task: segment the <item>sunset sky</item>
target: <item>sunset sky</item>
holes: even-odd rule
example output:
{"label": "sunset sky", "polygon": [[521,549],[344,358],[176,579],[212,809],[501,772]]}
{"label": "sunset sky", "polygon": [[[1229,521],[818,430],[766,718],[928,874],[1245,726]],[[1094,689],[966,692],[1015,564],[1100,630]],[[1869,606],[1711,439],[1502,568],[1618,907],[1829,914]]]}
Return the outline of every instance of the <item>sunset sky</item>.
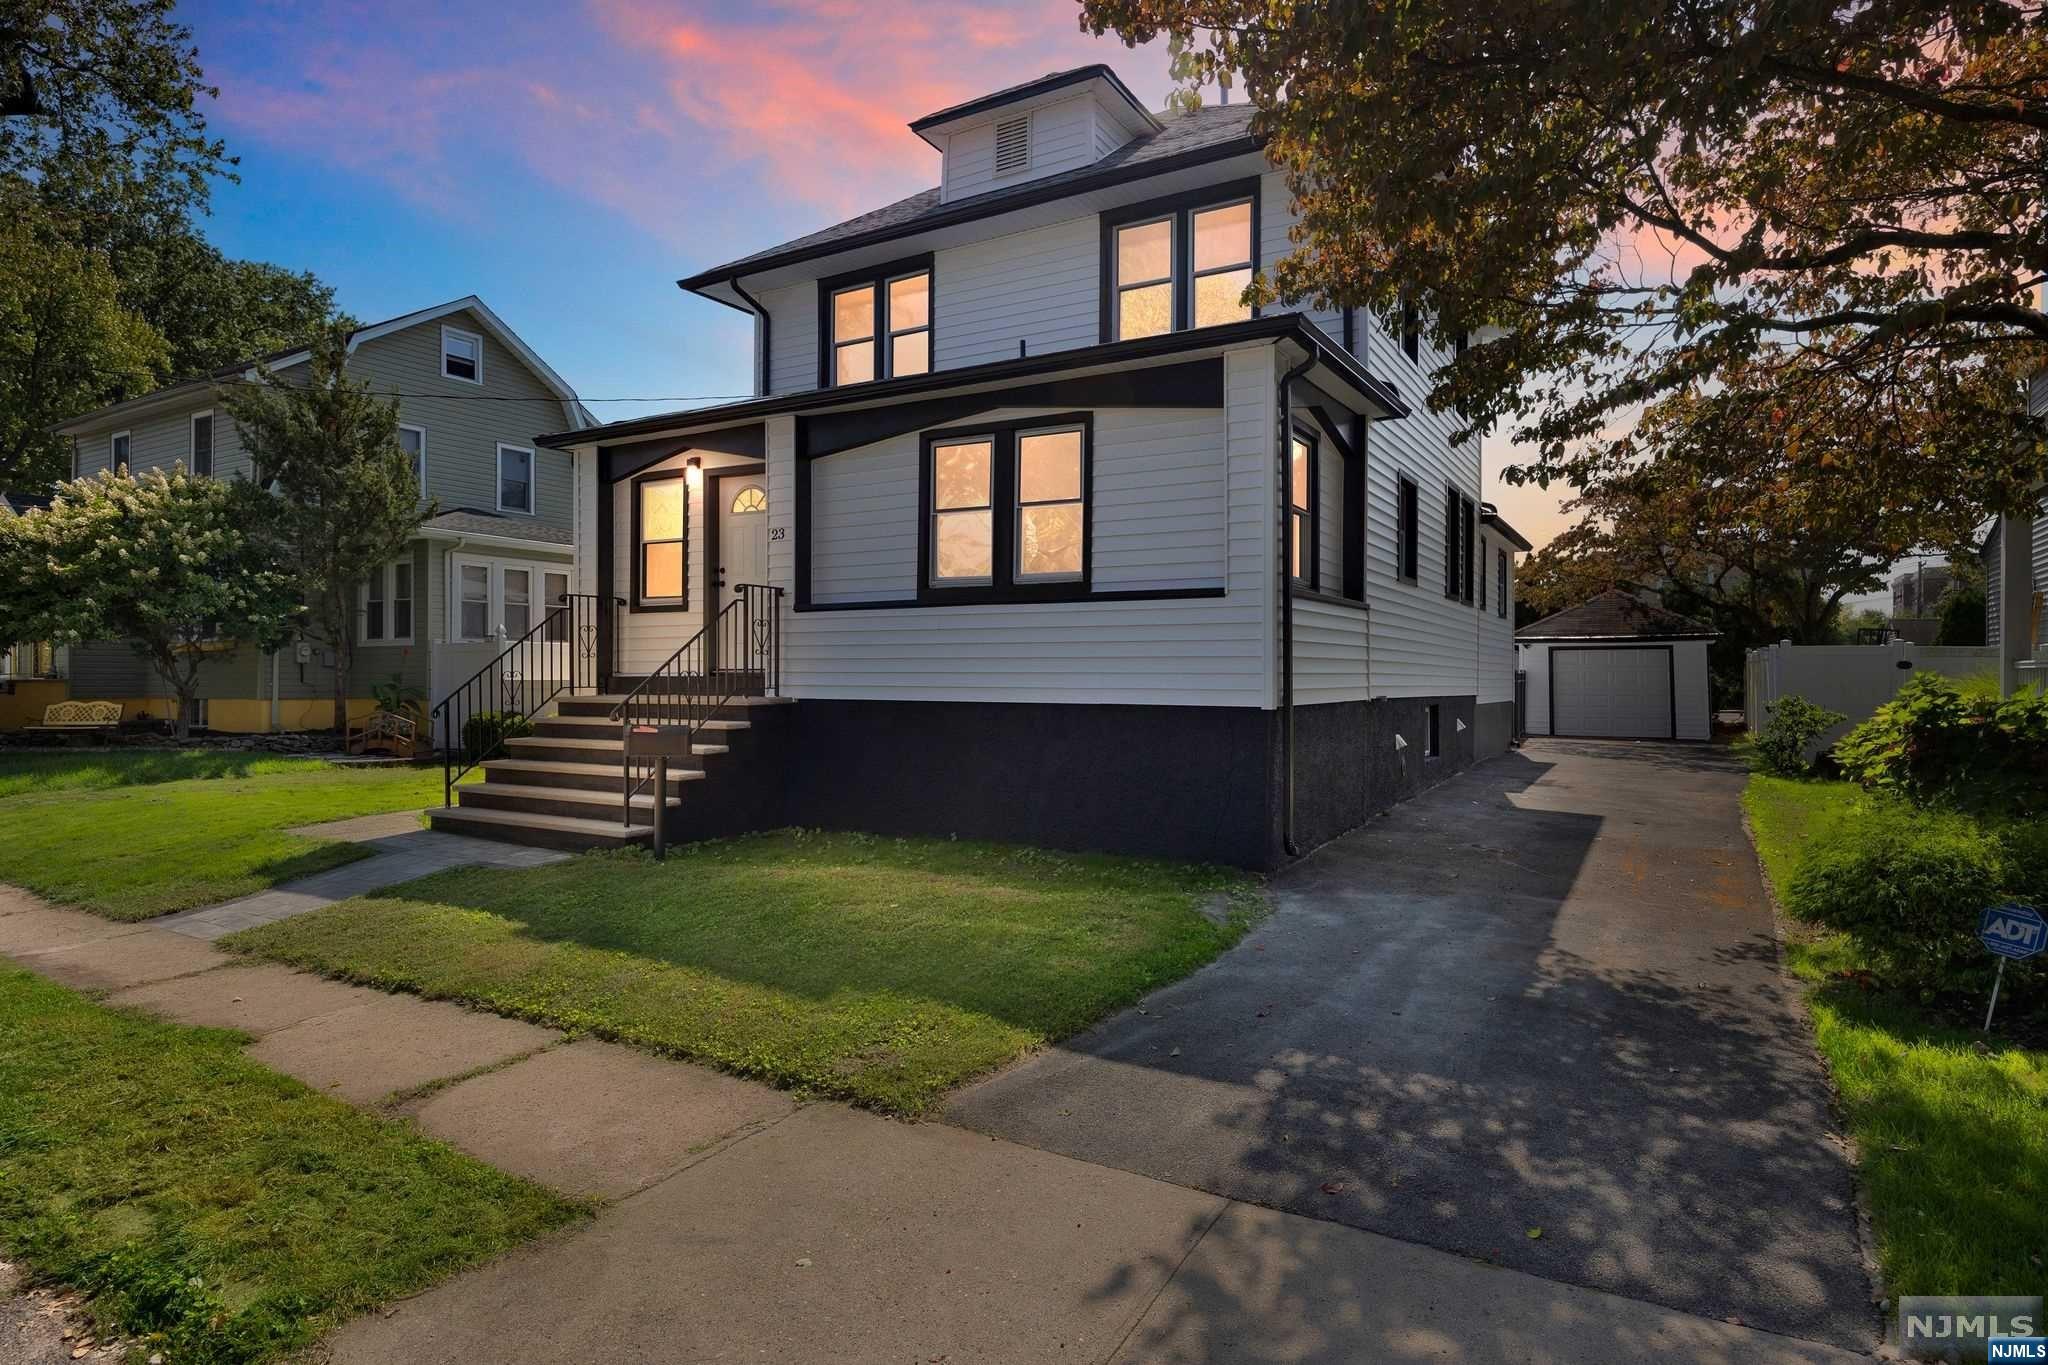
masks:
{"label": "sunset sky", "polygon": [[[341,308],[368,321],[476,292],[591,401],[605,420],[745,394],[750,374],[747,320],[675,289],[674,279],[936,184],[939,157],[904,125],[931,110],[1058,68],[1106,61],[1155,108],[1170,90],[1163,44],[1136,50],[1081,34],[1072,0],[863,4],[808,0],[745,7],[657,0],[589,0],[553,7],[454,2],[188,0],[179,10],[221,95],[207,116],[240,163],[240,183],[218,186],[208,233],[226,252],[311,270],[336,287]],[[1487,445],[1488,497],[1538,545],[1562,528],[1554,494],[1502,487],[1492,474],[1509,452],[1500,439]]]}

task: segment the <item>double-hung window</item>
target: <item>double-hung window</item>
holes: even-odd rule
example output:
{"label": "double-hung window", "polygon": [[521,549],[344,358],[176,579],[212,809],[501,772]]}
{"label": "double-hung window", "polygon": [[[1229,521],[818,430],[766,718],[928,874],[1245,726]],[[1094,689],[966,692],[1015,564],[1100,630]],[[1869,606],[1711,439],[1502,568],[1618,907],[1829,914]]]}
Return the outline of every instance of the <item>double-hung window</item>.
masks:
{"label": "double-hung window", "polygon": [[687,606],[686,547],[689,509],[688,482],[685,470],[673,470],[635,480],[633,485],[634,603],[636,609],[680,609]]}
{"label": "double-hung window", "polygon": [[412,643],[414,598],[413,563],[407,559],[393,562],[371,571],[364,584],[361,641],[365,643],[408,644]]}
{"label": "double-hung window", "polygon": [[925,601],[1034,600],[1069,594],[1087,582],[1088,566],[1091,425],[1086,416],[1001,423],[989,428],[928,434],[923,442],[923,514],[921,596]]}
{"label": "double-hung window", "polygon": [[458,622],[461,639],[474,641],[488,639],[492,634],[491,611],[491,569],[488,563],[463,563],[458,567]]}
{"label": "double-hung window", "polygon": [[1105,213],[1102,267],[1105,279],[1102,341],[1127,340],[1244,320],[1252,316],[1252,308],[1241,300],[1256,268],[1257,182],[1244,182]]}
{"label": "double-hung window", "polygon": [[1444,525],[1444,594],[1447,599],[1469,604],[1474,601],[1474,539],[1476,519],[1476,503],[1453,486],[1446,490]]}
{"label": "double-hung window", "polygon": [[416,425],[400,424],[397,429],[398,444],[411,459],[414,475],[423,495],[426,482],[426,433],[424,428]]}
{"label": "double-hung window", "polygon": [[117,471],[126,467],[130,464],[131,433],[127,431],[114,432],[110,439],[110,469]]}
{"label": "double-hung window", "polygon": [[211,476],[214,469],[214,419],[212,411],[208,410],[193,414],[190,420],[190,438],[188,468],[191,473],[198,476]]}
{"label": "double-hung window", "polygon": [[482,385],[482,338],[474,333],[445,326],[441,330],[441,372],[443,377],[473,384]]}
{"label": "double-hung window", "polygon": [[1318,584],[1317,501],[1318,489],[1317,442],[1297,429],[1291,433],[1288,499],[1288,535],[1290,575],[1298,584],[1314,589]]}
{"label": "double-hung window", "polygon": [[[561,612],[569,587],[569,566],[457,556],[453,562],[452,639],[468,642],[518,639],[542,626],[541,639],[559,643],[569,639],[567,612]],[[398,565],[406,572],[388,579],[389,620],[393,630],[403,633],[411,631],[413,587],[409,563]]]}
{"label": "double-hung window", "polygon": [[824,282],[821,324],[830,341],[821,354],[821,386],[828,387],[927,373],[932,367],[932,271],[929,257],[894,264],[856,277],[842,277]]}
{"label": "double-hung window", "polygon": [[533,487],[535,458],[531,449],[501,444],[497,447],[498,479],[498,510],[532,515],[534,509]]}

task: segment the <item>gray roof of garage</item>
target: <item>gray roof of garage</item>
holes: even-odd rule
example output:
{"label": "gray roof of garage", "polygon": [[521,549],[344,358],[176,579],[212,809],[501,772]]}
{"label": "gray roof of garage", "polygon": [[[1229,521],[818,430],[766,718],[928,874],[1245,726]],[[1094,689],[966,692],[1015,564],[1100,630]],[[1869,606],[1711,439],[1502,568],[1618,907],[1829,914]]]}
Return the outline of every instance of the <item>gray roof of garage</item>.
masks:
{"label": "gray roof of garage", "polygon": [[1577,606],[1561,610],[1515,632],[1519,641],[1603,639],[1630,639],[1713,638],[1719,633],[1710,625],[1647,602],[1622,589],[1609,589]]}

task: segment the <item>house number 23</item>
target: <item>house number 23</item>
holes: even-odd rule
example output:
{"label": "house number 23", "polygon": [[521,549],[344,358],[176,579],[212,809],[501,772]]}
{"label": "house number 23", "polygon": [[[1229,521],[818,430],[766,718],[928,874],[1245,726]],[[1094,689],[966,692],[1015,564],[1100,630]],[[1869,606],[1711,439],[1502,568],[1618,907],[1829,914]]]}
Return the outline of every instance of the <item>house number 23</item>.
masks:
{"label": "house number 23", "polygon": [[781,541],[786,539],[787,533],[787,527],[769,527],[768,537],[770,541]]}

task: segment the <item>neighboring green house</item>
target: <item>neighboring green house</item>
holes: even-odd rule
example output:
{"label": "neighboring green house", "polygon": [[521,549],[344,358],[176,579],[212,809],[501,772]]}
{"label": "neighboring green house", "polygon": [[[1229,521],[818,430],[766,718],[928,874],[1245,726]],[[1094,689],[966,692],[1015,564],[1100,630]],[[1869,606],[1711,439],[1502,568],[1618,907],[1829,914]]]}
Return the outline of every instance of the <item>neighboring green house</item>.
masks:
{"label": "neighboring green house", "polygon": [[[570,458],[534,442],[533,434],[591,421],[570,386],[474,295],[356,330],[350,342],[350,371],[399,403],[400,436],[419,462],[423,498],[438,505],[405,556],[372,577],[359,594],[352,714],[369,710],[372,686],[396,678],[426,691],[432,704],[491,660],[507,640],[524,634],[570,586],[574,516]],[[247,478],[252,463],[216,394],[219,383],[254,377],[254,361],[79,416],[56,429],[72,441],[74,478],[124,464],[136,471],[180,465],[218,478]],[[326,727],[331,721],[333,657],[317,643],[301,642],[272,653],[227,652],[203,669],[195,724],[218,731],[251,732]],[[122,700],[126,715],[169,715],[175,700],[127,644],[110,641],[74,646],[65,652],[69,697]],[[301,350],[264,358],[285,378],[308,358]]]}

